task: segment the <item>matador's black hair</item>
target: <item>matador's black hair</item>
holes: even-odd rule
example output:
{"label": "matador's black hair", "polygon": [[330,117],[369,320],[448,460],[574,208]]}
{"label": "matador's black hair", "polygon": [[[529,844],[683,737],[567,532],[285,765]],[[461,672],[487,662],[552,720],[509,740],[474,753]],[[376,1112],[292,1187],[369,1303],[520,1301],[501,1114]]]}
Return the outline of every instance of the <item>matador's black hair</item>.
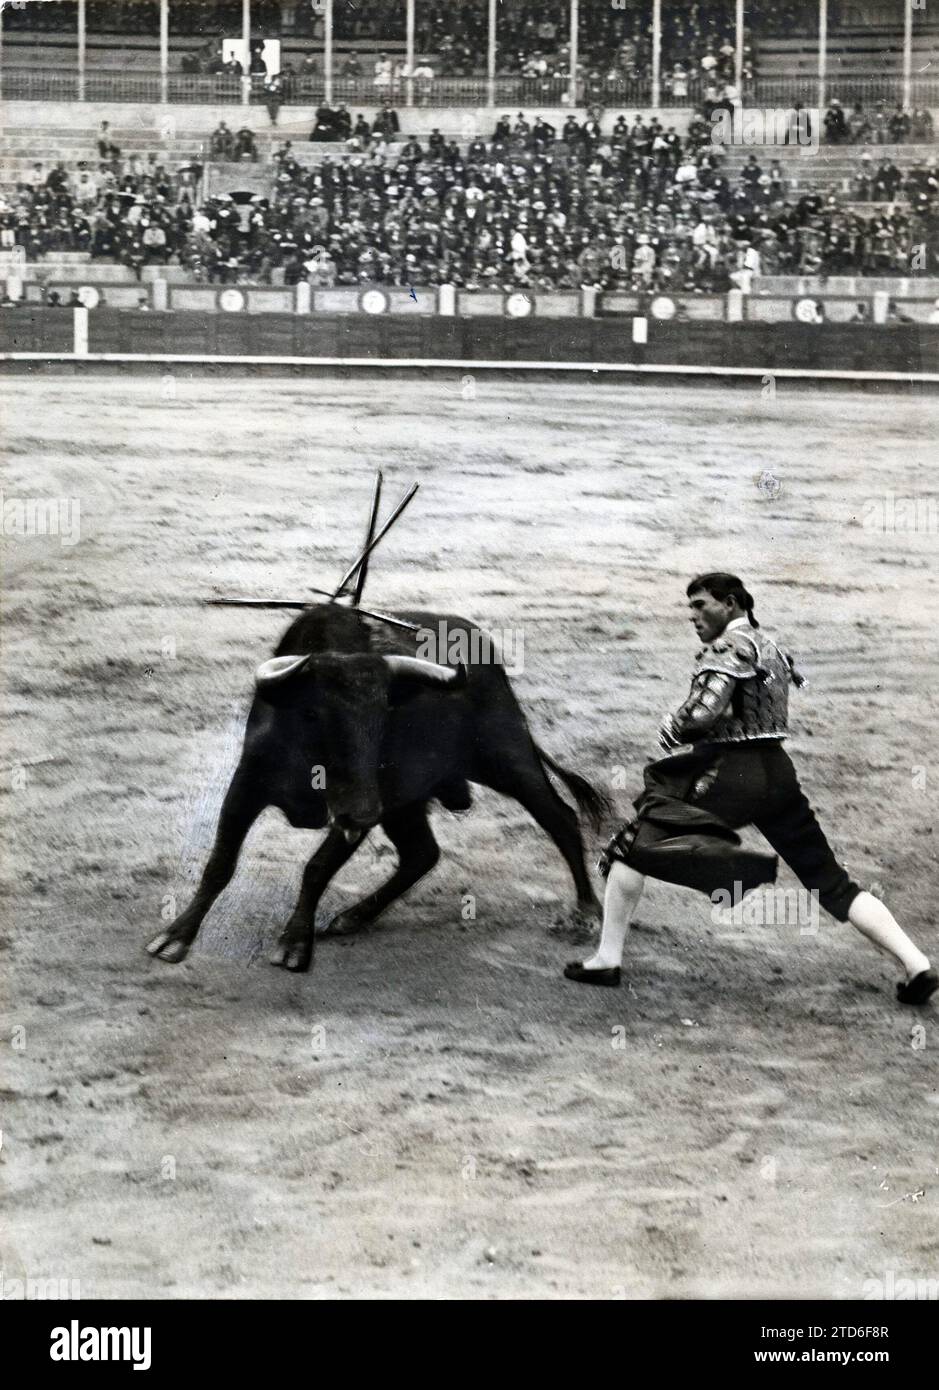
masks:
{"label": "matador's black hair", "polygon": [[697,591],[705,590],[721,601],[733,596],[746,613],[750,624],[754,628],[760,627],[753,613],[754,600],[738,577],[725,572],[709,572],[696,577],[687,585],[686,593],[689,597]]}

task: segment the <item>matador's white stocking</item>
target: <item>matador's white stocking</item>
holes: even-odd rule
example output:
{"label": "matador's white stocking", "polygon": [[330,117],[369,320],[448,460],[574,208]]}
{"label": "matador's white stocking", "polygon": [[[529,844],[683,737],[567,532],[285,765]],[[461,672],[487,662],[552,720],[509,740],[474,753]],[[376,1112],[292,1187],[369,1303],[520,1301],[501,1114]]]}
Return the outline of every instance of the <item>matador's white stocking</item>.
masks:
{"label": "matador's white stocking", "polygon": [[632,918],[642,893],[645,880],[643,875],[615,859],[611,865],[609,874],[606,880],[603,921],[600,945],[596,953],[582,963],[585,969],[604,969],[620,966],[626,939]]}
{"label": "matador's white stocking", "polygon": [[887,907],[870,893],[862,891],[854,899],[849,909],[849,922],[880,949],[894,957],[905,971],[908,980],[930,968],[929,960],[914,944],[899,925]]}

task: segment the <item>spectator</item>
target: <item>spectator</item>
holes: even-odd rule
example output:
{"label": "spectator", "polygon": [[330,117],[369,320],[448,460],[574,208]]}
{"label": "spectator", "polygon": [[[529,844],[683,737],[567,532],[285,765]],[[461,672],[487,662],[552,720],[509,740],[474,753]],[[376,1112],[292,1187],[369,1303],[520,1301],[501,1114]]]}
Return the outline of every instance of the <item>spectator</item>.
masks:
{"label": "spectator", "polygon": [[278,122],[278,114],[283,101],[283,82],[278,74],[266,80],[264,86],[264,98],[271,125],[276,126]]}
{"label": "spectator", "polygon": [[434,70],[427,61],[421,61],[415,66],[413,74],[416,94],[420,105],[427,105],[430,101],[435,80]]}
{"label": "spectator", "polygon": [[857,201],[869,201],[872,195],[874,176],[872,157],[869,152],[865,152],[862,157],[860,166],[854,178],[854,193]]}
{"label": "spectator", "polygon": [[73,198],[77,205],[84,210],[95,204],[98,197],[98,186],[89,172],[82,172],[78,176],[73,189]]}
{"label": "spectator", "polygon": [[97,144],[100,159],[105,162],[112,162],[120,159],[120,150],[111,137],[110,124],[104,119],[100,124]]}
{"label": "spectator", "polygon": [[380,53],[374,65],[374,84],[381,94],[389,92],[392,84],[393,68],[392,62],[385,53]]}
{"label": "spectator", "polygon": [[888,118],[887,127],[890,140],[894,143],[902,143],[909,137],[912,124],[909,114],[904,111],[901,105],[898,105],[895,110]]}
{"label": "spectator", "polygon": [[247,126],[242,126],[236,134],[233,153],[235,161],[247,160],[256,161],[258,157],[258,153],[253,132]]}
{"label": "spectator", "polygon": [[856,103],[848,119],[848,132],[850,141],[855,144],[865,142],[869,139],[871,132],[870,122],[864,113],[860,103]]}
{"label": "spectator", "polygon": [[210,137],[210,154],[213,159],[225,162],[231,161],[234,157],[235,141],[234,136],[223,119]]}
{"label": "spectator", "polygon": [[309,137],[311,142],[331,142],[338,138],[336,134],[334,122],[334,114],[331,108],[324,104],[317,109],[314,126]]}
{"label": "spectator", "polygon": [[834,144],[844,143],[849,138],[849,126],[839,99],[833,98],[824,118],[825,141]]}
{"label": "spectator", "polygon": [[930,111],[924,108],[916,108],[912,114],[911,121],[910,139],[918,143],[929,143],[933,142],[934,132],[933,118]]}
{"label": "spectator", "polygon": [[382,101],[381,107],[372,126],[372,132],[389,138],[400,131],[400,123],[397,114],[390,106],[388,98],[384,97]]}
{"label": "spectator", "polygon": [[891,202],[895,199],[902,177],[896,165],[892,160],[886,158],[881,160],[873,179],[872,194],[874,201],[887,201]]}
{"label": "spectator", "polygon": [[167,257],[166,249],[167,243],[166,234],[163,228],[158,222],[147,224],[141,239],[146,256],[149,261],[155,260],[165,264]]}
{"label": "spectator", "polygon": [[673,67],[670,79],[668,81],[672,98],[677,101],[684,101],[688,95],[688,75],[686,70],[680,62],[676,62]]}
{"label": "spectator", "polygon": [[266,80],[268,73],[267,64],[263,56],[264,40],[251,40],[250,47],[248,72],[250,77],[255,77]]}

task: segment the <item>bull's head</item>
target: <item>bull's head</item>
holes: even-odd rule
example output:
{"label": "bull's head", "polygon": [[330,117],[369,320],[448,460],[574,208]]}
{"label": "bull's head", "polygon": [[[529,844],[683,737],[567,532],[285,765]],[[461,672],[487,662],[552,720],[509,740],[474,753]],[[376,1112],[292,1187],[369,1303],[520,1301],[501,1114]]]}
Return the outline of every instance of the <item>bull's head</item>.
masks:
{"label": "bull's head", "polygon": [[389,710],[398,699],[427,688],[457,688],[466,682],[466,672],[462,666],[454,668],[411,657],[392,655],[330,654],[274,657],[261,665],[256,672],[257,689],[267,698],[299,715],[310,730],[315,759],[324,767],[324,790],[330,824],[342,830],[348,839],[353,840],[381,819],[382,807],[379,780],[382,744]]}

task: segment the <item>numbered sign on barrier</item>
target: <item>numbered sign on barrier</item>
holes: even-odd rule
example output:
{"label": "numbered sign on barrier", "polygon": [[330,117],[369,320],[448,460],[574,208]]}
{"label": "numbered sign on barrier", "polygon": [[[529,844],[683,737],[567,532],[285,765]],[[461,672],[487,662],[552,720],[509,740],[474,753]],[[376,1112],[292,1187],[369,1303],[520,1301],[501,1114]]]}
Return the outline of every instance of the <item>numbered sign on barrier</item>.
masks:
{"label": "numbered sign on barrier", "polygon": [[245,297],[241,290],[229,287],[220,292],[218,302],[221,309],[226,312],[241,312],[245,306]]}
{"label": "numbered sign on barrier", "polygon": [[820,302],[810,298],[804,298],[794,303],[794,315],[797,321],[807,324],[818,324],[824,322],[824,312]]}
{"label": "numbered sign on barrier", "polygon": [[359,299],[359,306],[363,312],[372,315],[378,315],[386,313],[389,307],[389,301],[387,296],[384,292],[377,289],[371,289],[363,292]]}

